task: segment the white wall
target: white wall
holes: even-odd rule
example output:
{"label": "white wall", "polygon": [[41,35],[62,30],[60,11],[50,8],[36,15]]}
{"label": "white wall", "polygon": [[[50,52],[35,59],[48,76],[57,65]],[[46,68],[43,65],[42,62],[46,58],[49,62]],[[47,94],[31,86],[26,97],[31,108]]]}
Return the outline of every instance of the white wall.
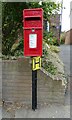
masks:
{"label": "white wall", "polygon": [[[72,0],[63,0],[63,7],[62,20],[62,31],[66,31],[70,30],[70,20],[71,16],[70,11],[70,3]],[[64,8],[65,6],[65,10]]]}

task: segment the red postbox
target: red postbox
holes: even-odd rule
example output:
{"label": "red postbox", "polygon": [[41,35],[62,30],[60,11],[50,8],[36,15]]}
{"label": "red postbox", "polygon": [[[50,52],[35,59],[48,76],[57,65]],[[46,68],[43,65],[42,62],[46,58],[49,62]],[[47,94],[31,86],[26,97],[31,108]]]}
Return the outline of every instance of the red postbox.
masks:
{"label": "red postbox", "polygon": [[34,9],[24,9],[23,12],[23,28],[24,32],[23,30],[24,34],[24,55],[27,56],[42,56],[42,45],[43,31],[43,12],[42,8],[38,8]]}

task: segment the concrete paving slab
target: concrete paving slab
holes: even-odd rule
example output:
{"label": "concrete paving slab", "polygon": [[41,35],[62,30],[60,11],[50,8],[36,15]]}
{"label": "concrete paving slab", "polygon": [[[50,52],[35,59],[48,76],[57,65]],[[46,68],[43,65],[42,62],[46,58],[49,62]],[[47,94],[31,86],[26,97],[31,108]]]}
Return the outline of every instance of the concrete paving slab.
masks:
{"label": "concrete paving slab", "polygon": [[16,111],[15,116],[15,118],[70,118],[70,106],[59,105],[55,104],[57,105],[53,104],[51,105],[43,106],[39,107],[36,111],[34,111],[30,109],[26,109],[22,108],[22,109]]}
{"label": "concrete paving slab", "polygon": [[2,109],[2,118],[14,118],[15,116],[15,111],[11,110],[13,111],[7,111],[7,108],[6,110],[3,106]]}

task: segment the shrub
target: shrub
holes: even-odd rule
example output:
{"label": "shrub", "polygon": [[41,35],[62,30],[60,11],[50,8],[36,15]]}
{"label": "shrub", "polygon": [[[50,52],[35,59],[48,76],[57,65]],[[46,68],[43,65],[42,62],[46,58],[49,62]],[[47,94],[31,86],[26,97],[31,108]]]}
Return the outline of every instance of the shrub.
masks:
{"label": "shrub", "polygon": [[44,38],[44,42],[45,42],[50,45],[54,45],[58,46],[59,45],[58,40],[55,36],[54,38],[54,34],[51,32],[44,31],[43,38]]}
{"label": "shrub", "polygon": [[65,43],[65,39],[66,33],[64,32],[62,32],[60,36],[60,44],[64,44]]}

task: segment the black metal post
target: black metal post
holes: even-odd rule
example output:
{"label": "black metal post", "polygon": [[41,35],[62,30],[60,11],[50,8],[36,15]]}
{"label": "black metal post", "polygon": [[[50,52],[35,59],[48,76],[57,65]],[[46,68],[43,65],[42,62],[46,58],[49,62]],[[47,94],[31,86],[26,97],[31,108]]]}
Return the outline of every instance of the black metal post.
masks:
{"label": "black metal post", "polygon": [[37,109],[37,70],[35,70],[35,109]]}
{"label": "black metal post", "polygon": [[37,109],[37,70],[33,71],[32,69],[32,108],[33,110]]}

